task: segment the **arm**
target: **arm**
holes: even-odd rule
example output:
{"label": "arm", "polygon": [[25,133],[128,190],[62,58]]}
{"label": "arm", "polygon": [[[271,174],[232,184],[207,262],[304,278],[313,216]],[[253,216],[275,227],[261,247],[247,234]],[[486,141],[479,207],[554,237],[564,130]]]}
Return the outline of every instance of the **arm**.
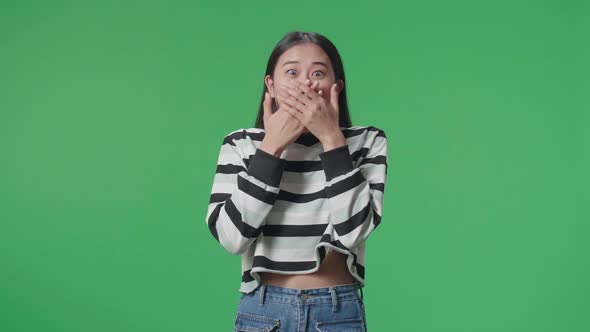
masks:
{"label": "arm", "polygon": [[386,181],[388,148],[387,138],[384,131],[379,130],[368,147],[363,147],[360,151],[363,160],[354,168],[348,145],[344,145],[324,152],[319,155],[324,168],[326,179],[325,189],[331,213],[328,229],[333,241],[339,240],[342,245],[351,250],[363,243],[381,222],[384,190]]}
{"label": "arm", "polygon": [[242,158],[233,138],[228,134],[223,141],[218,159],[216,172],[213,182],[206,220],[210,232],[226,251],[232,254],[241,254],[252,244],[260,233],[267,217],[279,193],[279,186],[285,164],[285,160],[264,151],[258,148],[255,153],[249,160],[249,165],[245,164],[246,159]]}

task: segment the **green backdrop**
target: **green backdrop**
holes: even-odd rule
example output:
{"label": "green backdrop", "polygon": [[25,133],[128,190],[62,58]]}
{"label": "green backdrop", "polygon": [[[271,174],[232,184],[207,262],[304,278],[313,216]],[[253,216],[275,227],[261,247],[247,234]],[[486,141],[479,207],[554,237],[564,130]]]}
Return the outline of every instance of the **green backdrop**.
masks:
{"label": "green backdrop", "polygon": [[263,85],[264,69],[273,46],[285,33],[297,29],[320,32],[333,41],[343,57],[347,79],[349,104],[354,125],[375,125],[385,130],[390,141],[388,178],[382,224],[367,242],[367,278],[364,290],[369,331],[439,332],[590,331],[589,161],[589,4],[583,1],[471,1],[351,2],[95,1],[2,1],[0,7],[0,191],[0,331],[231,331],[239,296],[240,258],[226,253],[206,228],[206,211],[221,140],[228,131],[253,126]]}

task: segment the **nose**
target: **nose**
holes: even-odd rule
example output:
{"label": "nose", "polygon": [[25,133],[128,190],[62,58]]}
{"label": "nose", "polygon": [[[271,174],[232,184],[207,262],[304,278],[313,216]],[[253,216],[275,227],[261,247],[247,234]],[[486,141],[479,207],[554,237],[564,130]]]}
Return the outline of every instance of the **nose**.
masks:
{"label": "nose", "polygon": [[[306,84],[310,85],[313,84],[314,80],[310,79],[309,79],[305,78],[307,79],[302,79],[300,82],[302,84]],[[306,83],[307,80],[310,82]]]}

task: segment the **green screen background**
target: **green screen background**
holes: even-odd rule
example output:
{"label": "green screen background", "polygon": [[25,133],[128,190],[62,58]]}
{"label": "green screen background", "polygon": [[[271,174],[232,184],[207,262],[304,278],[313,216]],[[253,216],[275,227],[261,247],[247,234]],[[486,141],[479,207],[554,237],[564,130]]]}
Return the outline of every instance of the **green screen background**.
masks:
{"label": "green screen background", "polygon": [[0,196],[0,330],[11,331],[231,331],[239,299],[240,257],[227,254],[208,232],[205,216],[221,140],[229,131],[253,125],[262,92],[264,71],[271,49],[286,32],[298,29],[322,33],[337,45],[346,69],[349,104],[354,125],[373,125],[385,130],[389,140],[389,167],[382,223],[367,243],[367,279],[364,291],[369,331],[525,332],[590,330],[589,186],[589,5],[583,1],[484,1],[338,2],[104,1],[2,1],[0,7]]}

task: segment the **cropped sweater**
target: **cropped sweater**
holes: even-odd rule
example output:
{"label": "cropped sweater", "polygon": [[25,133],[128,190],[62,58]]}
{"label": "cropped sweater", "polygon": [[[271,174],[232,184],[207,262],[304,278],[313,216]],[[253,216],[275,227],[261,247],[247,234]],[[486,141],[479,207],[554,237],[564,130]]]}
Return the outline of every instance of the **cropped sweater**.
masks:
{"label": "cropped sweater", "polygon": [[230,254],[241,255],[241,280],[239,292],[249,293],[257,288],[261,279],[259,272],[271,272],[283,274],[304,274],[316,272],[330,249],[347,255],[346,262],[351,275],[364,287],[365,283],[365,242],[381,221],[387,170],[388,142],[384,131],[373,126],[339,127],[346,140],[346,145],[326,151],[317,137],[310,133],[303,133],[282,152],[280,158],[258,148],[266,134],[263,128],[244,128],[232,131],[225,136],[221,145],[212,187],[206,218],[208,229],[217,242]]}

